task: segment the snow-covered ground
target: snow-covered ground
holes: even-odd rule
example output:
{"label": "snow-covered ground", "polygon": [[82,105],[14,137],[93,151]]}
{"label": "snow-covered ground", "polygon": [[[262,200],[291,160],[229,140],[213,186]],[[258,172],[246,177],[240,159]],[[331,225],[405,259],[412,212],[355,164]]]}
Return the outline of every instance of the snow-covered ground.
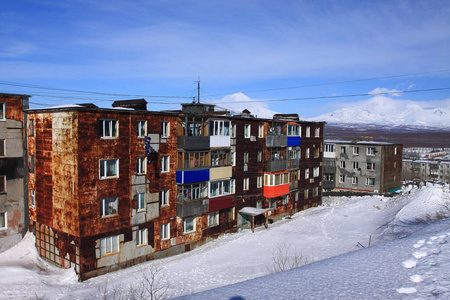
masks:
{"label": "snow-covered ground", "polygon": [[[27,235],[21,243],[6,252],[0,254],[0,299],[88,299],[103,298],[107,294],[112,298],[126,297],[132,291],[142,291],[141,282],[150,282],[153,274],[160,281],[153,286],[164,288],[166,296],[187,299],[229,299],[233,297],[244,299],[277,299],[281,298],[314,299],[432,299],[450,299],[450,218],[450,198],[449,187],[429,186],[420,189],[410,187],[404,190],[402,195],[392,198],[377,196],[325,198],[323,206],[306,210],[286,219],[270,225],[268,229],[258,227],[253,234],[250,230],[223,236],[214,241],[187,253],[143,264],[78,283],[73,270],[64,270],[50,265],[39,258],[33,246],[33,235]],[[289,265],[310,264],[279,273],[270,274],[283,263]]]}

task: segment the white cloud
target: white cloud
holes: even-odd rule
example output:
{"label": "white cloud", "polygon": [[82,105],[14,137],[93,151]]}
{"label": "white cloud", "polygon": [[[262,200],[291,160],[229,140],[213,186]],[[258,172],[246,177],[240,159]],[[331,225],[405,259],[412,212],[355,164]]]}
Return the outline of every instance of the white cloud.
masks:
{"label": "white cloud", "polygon": [[402,95],[403,93],[404,92],[394,89],[380,88],[378,87],[368,93],[368,94],[373,95],[390,94],[391,96],[395,96],[397,97]]}

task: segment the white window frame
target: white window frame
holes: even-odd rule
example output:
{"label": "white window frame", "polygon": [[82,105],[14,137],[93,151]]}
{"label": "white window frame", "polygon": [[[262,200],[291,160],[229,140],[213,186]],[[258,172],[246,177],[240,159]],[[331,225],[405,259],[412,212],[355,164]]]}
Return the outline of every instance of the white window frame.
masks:
{"label": "white window frame", "polygon": [[[118,178],[119,176],[119,160],[117,159],[100,159],[99,162],[99,175],[100,179]],[[110,173],[111,170],[108,170],[109,164],[110,163],[114,163],[114,174]]]}
{"label": "white window frame", "polygon": [[170,223],[163,223],[165,224],[161,224],[160,229],[160,239],[162,240],[166,240],[170,239]]}
{"label": "white window frame", "polygon": [[7,212],[0,212],[0,230],[6,230],[8,227],[8,219]]}
{"label": "white window frame", "polygon": [[353,155],[359,155],[359,147],[355,146],[353,146]]}
{"label": "white window frame", "polygon": [[352,168],[355,169],[359,169],[359,162],[354,162],[356,161],[352,162]]}
{"label": "white window frame", "polygon": [[269,174],[265,174],[264,177],[264,185],[267,186],[277,186],[287,184],[289,184],[290,180],[290,174],[286,172],[287,173]]}
{"label": "white window frame", "polygon": [[146,174],[147,158],[145,157],[140,157],[136,158],[136,174],[138,175],[142,175]]}
{"label": "white window frame", "polygon": [[327,152],[334,153],[335,151],[335,145],[333,144],[325,144],[325,148],[324,146],[325,150],[324,148],[325,152]]}
{"label": "white window frame", "polygon": [[137,193],[136,196],[136,202],[137,200],[136,207],[138,212],[145,211],[146,209],[146,194],[144,193]]}
{"label": "white window frame", "polygon": [[345,168],[346,166],[346,162],[344,161],[340,161],[339,164],[340,169],[341,168]]}
{"label": "white window frame", "polygon": [[356,176],[352,177],[352,183],[353,185],[357,185],[358,183],[358,177],[354,177]]}
{"label": "white window frame", "polygon": [[35,190],[31,190],[30,193],[30,205],[31,207],[35,207],[36,203],[36,199]]}
{"label": "white window frame", "polygon": [[[235,180],[233,179],[227,179],[223,180],[211,181],[209,183],[209,198],[218,197],[235,193]],[[229,190],[227,191],[226,189],[227,185]]]}
{"label": "white window frame", "polygon": [[307,126],[305,130],[305,137],[310,137],[310,126]]}
{"label": "white window frame", "polygon": [[183,234],[187,234],[192,233],[196,231],[196,218],[194,217],[187,217],[183,219]]}
{"label": "white window frame", "polygon": [[258,138],[264,138],[264,126],[262,125],[258,125]]}
{"label": "white window frame", "polygon": [[232,127],[231,124],[232,123],[228,120],[211,120],[210,127],[211,133],[210,131],[210,136],[231,136]]}
{"label": "white window frame", "polygon": [[287,124],[287,135],[290,136],[300,136],[300,132],[301,128],[300,125]]}
{"label": "white window frame", "polygon": [[315,127],[315,137],[320,137],[320,127]]}
{"label": "white window frame", "polygon": [[214,212],[209,212],[207,215],[207,227],[214,227],[218,225],[219,225],[219,211],[212,211]]}
{"label": "white window frame", "polygon": [[200,182],[202,183],[195,183],[184,185],[178,187],[178,201],[181,202],[193,200],[203,198],[207,198],[208,196],[208,183],[204,182]]}
{"label": "white window frame", "polygon": [[397,155],[397,147],[394,147],[394,155]]}
{"label": "white window frame", "polygon": [[374,186],[375,184],[375,178],[368,177],[367,179],[366,177],[366,185],[369,186]]}
{"label": "white window frame", "polygon": [[0,175],[0,193],[2,194],[7,193],[7,179],[6,175]]}
{"label": "white window frame", "polygon": [[262,162],[262,151],[258,151],[257,156],[257,162]]}
{"label": "white window frame", "polygon": [[282,201],[282,205],[284,206],[289,204],[289,196],[287,195],[283,195]]}
{"label": "white window frame", "polygon": [[106,237],[105,238],[101,238],[99,242],[100,246],[100,256],[103,256],[118,253],[120,252],[119,238],[118,234],[114,236]]}
{"label": "white window frame", "polygon": [[161,136],[162,138],[166,138],[170,136],[170,122],[166,121],[162,121],[161,124],[161,129],[162,131]]}
{"label": "white window frame", "polygon": [[258,176],[257,179],[257,188],[262,188],[263,184],[263,176]]}
{"label": "white window frame", "polygon": [[162,156],[161,159],[161,173],[165,173],[170,172],[170,156]]}
{"label": "white window frame", "polygon": [[243,190],[245,191],[249,190],[249,178],[244,178],[243,181]]}
{"label": "white window frame", "polygon": [[305,170],[305,179],[309,179],[310,177],[310,169],[308,168],[306,169]]}
{"label": "white window frame", "polygon": [[346,147],[344,146],[340,146],[340,153],[342,154],[346,154]]}
{"label": "white window frame", "polygon": [[138,247],[148,245],[148,229],[146,228],[142,228],[144,229],[140,229],[136,230],[136,237],[135,239],[137,248]]}
{"label": "white window frame", "polygon": [[2,120],[2,121],[6,119],[5,114],[6,116],[6,111],[5,113],[6,107],[6,103],[4,102],[0,102],[0,120]]}
{"label": "white window frame", "polygon": [[140,138],[144,138],[147,134],[147,121],[143,120],[138,120],[137,123],[137,137]]}
{"label": "white window frame", "polygon": [[310,157],[310,148],[306,148],[305,157],[307,159],[311,158]]}
{"label": "white window frame", "polygon": [[366,163],[366,170],[375,170],[375,163]]}
{"label": "white window frame", "polygon": [[366,152],[368,156],[375,156],[376,148],[374,147],[368,147],[366,151],[368,152]]}
{"label": "white window frame", "polygon": [[308,199],[309,197],[309,191],[310,190],[306,189],[304,191],[304,199]]}
{"label": "white window frame", "polygon": [[236,166],[236,152],[231,152],[231,156],[230,158],[231,162],[231,166]]}
{"label": "white window frame", "polygon": [[320,168],[318,167],[314,167],[313,172],[313,177],[319,177],[320,172]]}
{"label": "white window frame", "polygon": [[244,164],[248,164],[249,160],[249,153],[248,152],[244,152],[244,159],[243,157]]}
{"label": "white window frame", "polygon": [[245,124],[244,127],[244,138],[250,138],[251,134],[251,124]]}
{"label": "white window frame", "polygon": [[339,183],[345,183],[345,175],[339,175]]}
{"label": "white window frame", "polygon": [[168,206],[169,204],[169,190],[161,190],[160,195],[160,200],[161,206]]}
{"label": "white window frame", "polygon": [[260,208],[261,210],[262,206],[262,200],[258,200],[256,203],[256,208]]}
{"label": "white window frame", "polygon": [[114,216],[118,215],[118,206],[119,202],[118,197],[108,197],[106,198],[101,198],[100,201],[100,216],[101,218],[105,217]]}
{"label": "white window frame", "polygon": [[116,119],[101,119],[101,127],[102,125],[101,138],[104,139],[117,138],[119,135],[119,121]]}

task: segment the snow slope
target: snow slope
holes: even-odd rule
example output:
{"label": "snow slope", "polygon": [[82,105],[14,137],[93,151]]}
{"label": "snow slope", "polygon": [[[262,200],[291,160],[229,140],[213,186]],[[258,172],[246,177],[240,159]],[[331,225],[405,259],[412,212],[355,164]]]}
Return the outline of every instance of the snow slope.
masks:
{"label": "snow slope", "polygon": [[[404,190],[404,194],[393,198],[378,196],[324,198],[324,206],[306,210],[286,219],[270,225],[269,229],[257,228],[254,234],[249,229],[232,235],[228,234],[190,252],[176,256],[149,262],[82,282],[76,282],[73,270],[64,270],[48,265],[38,257],[33,246],[33,237],[30,233],[20,244],[0,255],[0,280],[3,284],[0,293],[0,299],[34,299],[38,296],[48,299],[84,299],[101,298],[107,294],[112,300],[114,292],[126,293],[137,286],[154,266],[162,269],[155,275],[162,280],[168,280],[166,295],[186,299],[229,299],[235,296],[240,296],[246,299],[268,299],[289,298],[312,299],[361,299],[416,298],[423,299],[436,297],[443,299],[450,297],[450,219],[436,221],[450,212],[444,207],[450,205],[449,187],[429,186],[421,189],[415,188]],[[281,249],[290,257],[301,257],[302,262],[316,262],[289,271],[268,275]]]}
{"label": "snow slope", "polygon": [[313,121],[325,121],[331,124],[364,124],[394,126],[419,127],[426,127],[450,129],[450,99],[432,102],[425,102],[395,99],[384,95],[376,95],[370,99],[346,104],[346,107],[316,117],[311,119]]}

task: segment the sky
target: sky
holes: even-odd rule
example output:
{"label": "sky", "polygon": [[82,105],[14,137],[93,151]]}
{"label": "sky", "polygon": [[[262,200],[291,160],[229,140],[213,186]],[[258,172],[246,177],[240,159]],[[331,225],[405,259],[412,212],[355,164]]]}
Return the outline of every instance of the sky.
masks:
{"label": "sky", "polygon": [[[173,109],[197,96],[197,81],[200,81],[200,101],[226,107],[226,97],[238,93],[243,96],[243,109],[247,101],[254,101],[266,109],[282,113],[296,112],[304,118],[317,116],[371,97],[369,93],[377,90],[405,92],[393,98],[415,101],[442,101],[450,97],[450,2],[437,0],[423,1],[310,1],[287,0],[278,2],[262,0],[241,1],[173,0],[150,1],[140,0],[133,1],[119,0],[102,1],[86,0],[61,1],[51,0],[2,1],[0,13],[0,93],[32,94],[31,106],[36,108],[66,103],[94,103],[101,107],[109,107],[114,100],[146,98],[150,110]],[[296,99],[284,101],[268,101],[281,99]]]}

